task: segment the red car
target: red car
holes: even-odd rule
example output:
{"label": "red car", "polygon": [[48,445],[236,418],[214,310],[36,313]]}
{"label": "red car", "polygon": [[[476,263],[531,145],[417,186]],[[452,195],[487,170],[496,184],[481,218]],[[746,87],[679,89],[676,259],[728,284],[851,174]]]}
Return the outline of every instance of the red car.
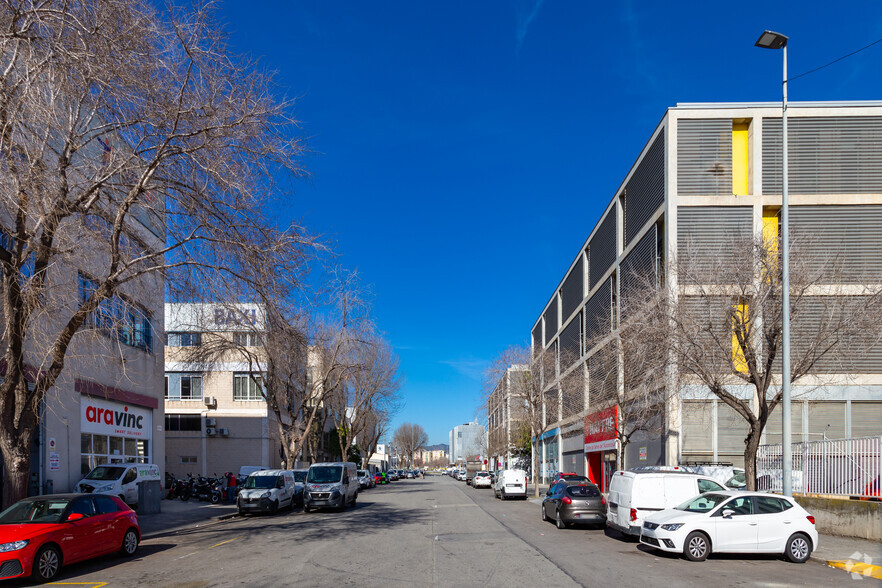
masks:
{"label": "red car", "polygon": [[131,557],[137,550],[140,538],[140,531],[136,513],[117,497],[100,494],[60,494],[32,497],[21,500],[0,513],[0,579],[30,575],[35,582],[48,582],[55,578],[63,565],[115,552]]}

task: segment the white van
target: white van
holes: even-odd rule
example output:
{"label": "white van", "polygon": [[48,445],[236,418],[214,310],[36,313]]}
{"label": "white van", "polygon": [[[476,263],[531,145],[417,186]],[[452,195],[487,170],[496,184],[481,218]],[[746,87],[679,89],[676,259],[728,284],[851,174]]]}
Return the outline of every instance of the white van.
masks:
{"label": "white van", "polygon": [[522,470],[512,469],[501,470],[497,473],[494,488],[494,493],[496,497],[504,500],[510,497],[518,497],[526,499],[527,495],[526,484],[526,472]]}
{"label": "white van", "polygon": [[290,470],[260,470],[252,473],[248,477],[238,493],[237,500],[239,515],[251,512],[269,512],[274,513],[283,508],[293,508],[297,495],[294,473]]}
{"label": "white van", "polygon": [[349,504],[355,506],[359,488],[356,464],[349,462],[330,462],[311,465],[307,474],[306,487],[304,494],[304,511],[308,512],[315,508],[336,508],[342,511]]}
{"label": "white van", "polygon": [[640,536],[644,515],[674,507],[693,497],[706,492],[726,491],[722,485],[708,477],[684,472],[668,471],[616,471],[610,481],[608,499],[607,525],[627,535]]}
{"label": "white van", "polygon": [[86,477],[76,484],[77,491],[84,493],[97,493],[115,495],[129,505],[137,505],[139,496],[138,483],[142,481],[153,480],[160,480],[160,468],[156,465],[150,464],[115,463],[97,465]]}

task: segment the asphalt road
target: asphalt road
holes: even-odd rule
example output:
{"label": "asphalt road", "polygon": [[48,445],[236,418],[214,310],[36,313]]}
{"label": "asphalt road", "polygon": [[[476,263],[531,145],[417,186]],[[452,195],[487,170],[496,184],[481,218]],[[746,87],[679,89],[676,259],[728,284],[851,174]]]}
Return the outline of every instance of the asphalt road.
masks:
{"label": "asphalt road", "polygon": [[273,516],[254,516],[230,520],[144,541],[136,557],[130,560],[110,556],[65,568],[57,584],[116,587],[129,586],[370,586],[488,586],[660,586],[840,586],[852,582],[848,574],[815,563],[791,564],[778,558],[714,556],[701,564],[654,552],[602,529],[559,529],[540,520],[538,505],[530,501],[499,501],[490,490],[474,489],[445,476],[402,481],[360,493],[357,506],[342,512],[288,512]]}

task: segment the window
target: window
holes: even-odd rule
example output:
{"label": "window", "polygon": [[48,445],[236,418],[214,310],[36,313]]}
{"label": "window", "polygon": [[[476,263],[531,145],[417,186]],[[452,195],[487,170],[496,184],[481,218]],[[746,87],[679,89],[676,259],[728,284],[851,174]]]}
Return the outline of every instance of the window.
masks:
{"label": "window", "polygon": [[166,431],[202,431],[200,415],[170,414],[166,414],[165,419],[165,427]]}
{"label": "window", "polygon": [[245,332],[246,333],[238,332],[233,333],[233,343],[238,346],[244,347],[255,346],[262,346],[264,343],[262,334]]}
{"label": "window", "polygon": [[749,515],[753,514],[753,502],[751,497],[739,497],[730,501],[723,506],[717,514],[722,517],[722,511],[729,509],[733,511],[733,516]]}
{"label": "window", "polygon": [[128,471],[122,481],[122,484],[128,484],[134,481],[137,477],[137,472],[136,468],[132,468],[128,470]]}
{"label": "window", "polygon": [[[123,344],[141,349],[148,352],[152,352],[152,330],[150,313],[136,304],[125,299],[118,295],[114,295],[101,301],[96,309],[85,321],[85,326],[98,330],[107,336],[115,338]],[[85,303],[95,292],[98,288],[98,282],[79,272],[78,277],[78,288],[80,304]]]}
{"label": "window", "polygon": [[185,373],[181,374],[170,374],[167,378],[167,388],[165,398],[169,400],[179,400],[183,401],[196,400],[201,400],[203,397],[203,385],[202,376],[192,374]]}
{"label": "window", "polygon": [[700,493],[725,491],[726,489],[716,483],[709,480],[699,479],[698,482],[698,488]]}
{"label": "window", "polygon": [[181,456],[181,463],[184,464],[196,464],[197,462],[197,457],[195,456]]}
{"label": "window", "polygon": [[262,375],[243,373],[245,374],[234,374],[234,400],[246,401],[263,400],[265,391],[263,379]]}
{"label": "window", "polygon": [[95,495],[93,498],[99,514],[106,514],[118,512],[120,509],[114,500],[108,496],[100,495]]}
{"label": "window", "polygon": [[202,333],[192,332],[169,332],[166,336],[166,345],[170,347],[179,347],[200,346],[202,343]]}
{"label": "window", "polygon": [[788,502],[779,498],[763,496],[755,496],[756,506],[756,510],[757,514],[770,514],[779,513],[791,508],[792,505]]}
{"label": "window", "polygon": [[95,514],[94,506],[91,497],[87,498],[80,498],[73,502],[70,508],[69,514],[78,513],[83,514],[86,518]]}

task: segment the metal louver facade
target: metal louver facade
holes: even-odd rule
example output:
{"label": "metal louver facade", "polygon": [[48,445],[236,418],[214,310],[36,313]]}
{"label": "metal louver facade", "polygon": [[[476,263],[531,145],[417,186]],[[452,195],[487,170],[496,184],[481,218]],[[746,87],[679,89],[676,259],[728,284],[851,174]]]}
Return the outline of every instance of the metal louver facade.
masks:
{"label": "metal louver facade", "polygon": [[582,324],[582,316],[579,312],[562,331],[559,338],[560,343],[561,361],[561,371],[566,370],[572,362],[578,359],[582,354],[581,332]]}
{"label": "metal louver facade", "polygon": [[609,332],[612,315],[612,278],[608,278],[603,284],[591,297],[585,306],[585,333],[586,347],[590,346],[592,339],[602,336],[605,332]]}
{"label": "metal louver facade", "polygon": [[[658,270],[657,266],[658,248],[658,226],[653,226],[622,261],[619,272],[620,278],[620,292],[623,299],[627,299],[630,294],[643,291],[651,284],[658,284]],[[627,303],[623,308],[623,314],[627,307]],[[623,315],[623,321],[629,317]]]}
{"label": "metal louver facade", "polygon": [[583,259],[581,254],[576,263],[562,285],[561,290],[561,313],[564,320],[570,316],[580,305],[584,297],[584,278]]}
{"label": "metal louver facade", "polygon": [[589,243],[589,290],[594,288],[606,272],[615,261],[617,254],[617,208],[613,206]]}
{"label": "metal louver facade", "polygon": [[634,173],[626,185],[624,196],[624,236],[625,246],[629,245],[646,223],[663,204],[665,193],[665,134],[662,128],[651,147],[647,151]]}
{"label": "metal louver facade", "polygon": [[677,189],[680,196],[732,195],[732,118],[723,119],[680,119],[677,124]]}
{"label": "metal louver facade", "polygon": [[549,304],[544,316],[544,339],[546,344],[552,341],[558,330],[558,301],[557,296],[554,296]]}
{"label": "metal louver facade", "polygon": [[[678,252],[683,268],[687,262],[699,277],[710,276],[715,268],[729,260],[733,260],[740,252],[733,250],[733,244],[751,239],[753,228],[752,207],[735,207],[709,206],[707,207],[679,207],[677,212],[678,216]],[[685,280],[682,271],[679,279]]]}
{"label": "metal louver facade", "polygon": [[[814,296],[805,298],[799,303],[799,312],[794,314],[792,324],[792,346],[791,360],[796,370],[803,358],[811,358],[816,355],[810,350],[813,345],[819,349],[824,349],[824,343],[831,333],[842,332],[843,321],[849,325],[858,319],[849,319],[855,312],[856,306],[866,302],[866,297],[858,296],[851,297],[835,296]],[[825,355],[818,354],[812,373],[827,374],[882,373],[882,343],[869,334],[858,333],[847,337],[841,337],[837,347]],[[780,369],[780,359],[775,364],[776,369]]]}
{"label": "metal louver facade", "polygon": [[807,248],[809,254],[826,266],[824,279],[844,283],[882,283],[882,205],[834,205],[830,206],[790,206],[790,222],[796,245]]}
{"label": "metal louver facade", "polygon": [[542,329],[542,321],[539,321],[534,327],[531,333],[532,335],[532,348],[534,352],[538,351],[544,347],[544,343]]}
{"label": "metal louver facade", "polygon": [[618,370],[617,347],[615,343],[611,342],[596,352],[588,361],[589,381],[589,405],[592,410],[605,407],[613,403],[618,396]]}
{"label": "metal louver facade", "polygon": [[[789,194],[882,194],[882,116],[848,116],[844,117],[788,117],[789,153]],[[763,194],[781,194],[782,181],[781,174],[781,118],[763,118],[762,135]]]}

